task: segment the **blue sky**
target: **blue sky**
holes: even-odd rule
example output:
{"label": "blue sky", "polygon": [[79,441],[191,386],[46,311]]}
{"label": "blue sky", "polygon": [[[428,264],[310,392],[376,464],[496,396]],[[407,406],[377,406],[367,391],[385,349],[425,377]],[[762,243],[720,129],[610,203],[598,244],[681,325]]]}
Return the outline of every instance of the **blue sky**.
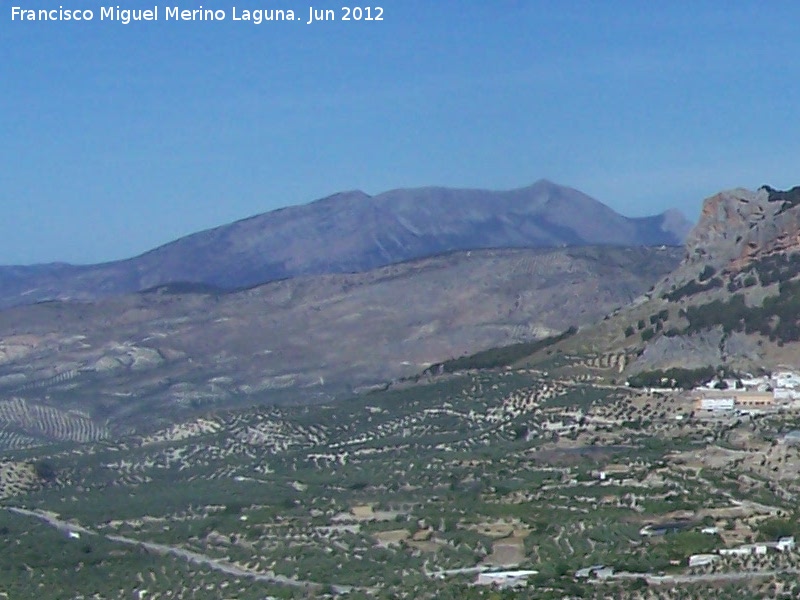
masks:
{"label": "blue sky", "polygon": [[[782,188],[800,184],[800,92],[800,8],[792,2],[544,2],[520,0],[383,0],[384,22],[305,24],[308,7],[338,9],[344,1],[186,0],[181,8],[222,8],[229,14],[226,22],[120,24],[105,22],[19,23],[10,20],[10,6],[100,9],[96,0],[11,0],[0,7],[0,265],[60,261],[86,263],[129,257],[183,235],[286,205],[304,203],[340,190],[359,188],[373,195],[392,188],[434,185],[504,189],[524,186],[542,177],[580,189],[626,215],[638,216],[676,207],[695,219],[704,197],[726,188],[767,184]],[[295,8],[303,22],[254,25],[229,21],[232,8]],[[121,7],[175,6],[169,2],[130,0]]]}

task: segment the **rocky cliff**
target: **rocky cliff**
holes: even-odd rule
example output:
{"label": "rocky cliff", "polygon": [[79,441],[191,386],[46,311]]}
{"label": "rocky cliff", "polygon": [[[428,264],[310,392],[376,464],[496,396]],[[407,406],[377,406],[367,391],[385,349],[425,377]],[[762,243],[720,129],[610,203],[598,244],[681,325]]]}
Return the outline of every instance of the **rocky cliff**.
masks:
{"label": "rocky cliff", "polygon": [[751,372],[786,365],[800,366],[800,186],[783,192],[766,186],[754,191],[738,189],[721,192],[705,200],[699,222],[687,237],[684,255],[679,266],[633,303],[593,327],[587,328],[562,345],[565,353],[614,353],[632,358],[627,363],[627,373],[675,368],[689,369],[724,366]]}
{"label": "rocky cliff", "polygon": [[714,272],[723,276],[733,277],[749,269],[756,262],[778,254],[791,254],[800,249],[800,186],[784,192],[765,186],[756,191],[737,189],[721,192],[705,200],[698,223],[688,234],[686,240],[686,254],[681,266],[656,287],[657,291],[662,292],[699,278],[703,272]]}

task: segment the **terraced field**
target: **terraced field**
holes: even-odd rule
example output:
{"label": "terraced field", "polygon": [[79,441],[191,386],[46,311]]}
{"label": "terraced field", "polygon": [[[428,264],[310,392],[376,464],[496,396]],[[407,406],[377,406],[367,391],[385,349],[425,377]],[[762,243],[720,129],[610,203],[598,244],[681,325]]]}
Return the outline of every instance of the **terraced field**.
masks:
{"label": "terraced field", "polygon": [[[791,454],[776,454],[767,437],[775,421],[741,423],[693,419],[690,404],[676,395],[631,394],[627,389],[593,383],[588,377],[558,378],[533,368],[457,374],[324,406],[265,408],[216,413],[145,436],[6,451],[8,463],[51,472],[51,480],[33,477],[28,485],[8,489],[4,505],[33,512],[3,512],[0,536],[17,546],[16,556],[58,554],[58,560],[17,568],[21,562],[8,552],[0,561],[15,597],[61,598],[52,586],[68,580],[73,597],[245,598],[326,596],[347,593],[350,598],[491,598],[492,590],[471,585],[478,571],[516,567],[538,571],[523,598],[701,598],[712,580],[719,598],[734,597],[724,580],[734,570],[755,567],[728,561],[707,570],[685,568],[687,554],[726,545],[725,538],[690,532],[650,540],[639,534],[644,524],[688,516],[757,538],[769,520],[792,520],[798,495],[798,462],[784,463],[779,478],[766,465]],[[736,582],[736,598],[763,597],[767,586],[790,591],[794,556],[765,557],[758,576]],[[686,458],[733,442],[746,429],[754,442],[751,459],[713,469],[693,467]],[[629,575],[600,582],[575,579],[577,570],[602,563]],[[753,489],[740,486],[738,469],[769,483],[758,490],[758,502],[742,506]],[[659,572],[690,577],[679,585],[647,585]],[[587,358],[558,358],[565,371],[585,365]],[[25,407],[7,407],[21,415]]]}
{"label": "terraced field", "polygon": [[100,425],[89,416],[75,411],[64,411],[54,407],[29,402],[21,398],[14,398],[6,401],[0,401],[0,449],[27,447],[47,442],[58,441],[91,442],[106,439],[110,434],[109,429]]}

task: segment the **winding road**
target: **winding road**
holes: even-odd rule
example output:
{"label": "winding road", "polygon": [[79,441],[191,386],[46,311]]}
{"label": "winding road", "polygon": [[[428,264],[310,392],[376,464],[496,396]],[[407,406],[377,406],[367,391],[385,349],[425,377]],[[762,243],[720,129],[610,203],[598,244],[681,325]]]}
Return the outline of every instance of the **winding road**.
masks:
{"label": "winding road", "polygon": [[[100,536],[110,541],[126,545],[140,547],[150,552],[162,555],[171,555],[184,559],[193,564],[204,566],[237,577],[247,578],[257,581],[312,590],[321,590],[326,584],[295,579],[270,572],[263,573],[246,569],[227,561],[182,548],[116,535],[104,535],[81,526],[66,522],[47,512],[37,511],[16,507],[5,507],[8,511],[21,515],[36,518],[66,534],[74,533],[79,535]],[[345,593],[355,590],[367,589],[350,586],[331,584],[330,588],[337,593]]]}

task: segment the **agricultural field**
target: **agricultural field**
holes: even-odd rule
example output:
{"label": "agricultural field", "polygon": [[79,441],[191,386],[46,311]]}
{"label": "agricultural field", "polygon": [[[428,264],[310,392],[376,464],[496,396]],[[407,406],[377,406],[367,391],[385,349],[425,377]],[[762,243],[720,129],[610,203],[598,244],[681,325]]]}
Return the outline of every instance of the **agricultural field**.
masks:
{"label": "agricultural field", "polygon": [[[616,368],[622,358],[604,359],[559,355],[540,365],[442,374],[323,406],[261,407],[211,414],[155,432],[113,439],[85,428],[86,439],[5,450],[0,469],[4,510],[0,511],[0,597],[19,598],[295,598],[340,596],[350,598],[706,598],[712,589],[717,598],[797,597],[800,554],[774,551],[756,556],[725,556],[706,566],[688,567],[688,556],[798,533],[799,451],[776,440],[797,418],[784,415],[699,419],[681,393],[635,391],[591,377],[591,367]],[[479,573],[512,569],[535,571],[522,588],[500,590],[474,584]],[[663,535],[642,534],[650,528],[677,522],[681,526]],[[579,576],[582,569],[600,564],[608,568],[604,576]],[[24,406],[7,407],[21,416]]]}

